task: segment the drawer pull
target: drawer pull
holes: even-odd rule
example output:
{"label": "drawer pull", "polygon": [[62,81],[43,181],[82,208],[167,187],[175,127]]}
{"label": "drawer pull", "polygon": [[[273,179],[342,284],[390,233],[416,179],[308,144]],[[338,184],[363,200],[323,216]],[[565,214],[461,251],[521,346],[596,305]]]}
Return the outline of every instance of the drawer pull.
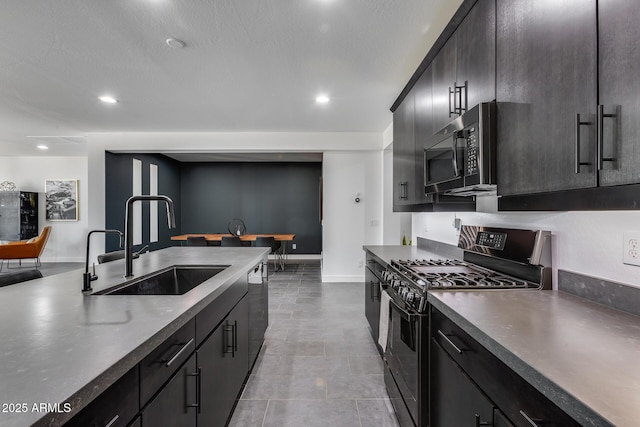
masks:
{"label": "drawer pull", "polygon": [[190,373],[186,376],[192,377],[196,377],[196,404],[186,404],[187,408],[197,408],[197,413],[201,413],[201,399],[202,379],[201,381],[202,375],[202,370],[199,366],[196,373]]}
{"label": "drawer pull", "polygon": [[458,354],[462,354],[463,352],[463,350],[462,350],[458,347],[450,340],[446,334],[445,334],[440,330],[438,330],[438,334],[455,350]]}
{"label": "drawer pull", "polygon": [[[175,362],[180,355],[194,342],[194,338],[192,338],[186,343],[177,345],[182,345],[182,347],[167,361],[165,366],[168,367]],[[164,362],[166,361],[161,361]]]}
{"label": "drawer pull", "polygon": [[475,414],[475,427],[488,426],[493,426],[493,424],[492,422],[488,422],[480,421],[480,416],[477,414]]}
{"label": "drawer pull", "polygon": [[115,415],[115,417],[108,422],[105,426],[106,427],[111,427],[116,423],[119,418],[119,415]]}
{"label": "drawer pull", "polygon": [[539,424],[537,423],[543,423],[542,420],[537,419],[535,420],[528,416],[524,411],[525,410],[521,410],[519,411],[523,418],[533,427],[539,427]]}

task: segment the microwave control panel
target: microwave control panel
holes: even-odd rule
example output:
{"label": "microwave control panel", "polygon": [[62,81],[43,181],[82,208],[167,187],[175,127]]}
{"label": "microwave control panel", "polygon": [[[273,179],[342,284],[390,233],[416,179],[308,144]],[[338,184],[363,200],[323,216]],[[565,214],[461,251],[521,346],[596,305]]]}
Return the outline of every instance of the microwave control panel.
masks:
{"label": "microwave control panel", "polygon": [[466,176],[473,175],[478,173],[478,147],[476,131],[476,127],[471,127],[468,131],[467,135],[466,150],[466,157],[465,174]]}

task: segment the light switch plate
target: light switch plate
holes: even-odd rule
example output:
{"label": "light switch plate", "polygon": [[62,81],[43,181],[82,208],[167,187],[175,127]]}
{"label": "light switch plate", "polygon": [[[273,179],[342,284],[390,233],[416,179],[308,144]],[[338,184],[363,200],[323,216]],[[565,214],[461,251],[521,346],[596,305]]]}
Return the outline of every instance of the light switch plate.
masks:
{"label": "light switch plate", "polygon": [[640,232],[633,232],[629,231],[623,233],[623,263],[630,265],[640,266]]}

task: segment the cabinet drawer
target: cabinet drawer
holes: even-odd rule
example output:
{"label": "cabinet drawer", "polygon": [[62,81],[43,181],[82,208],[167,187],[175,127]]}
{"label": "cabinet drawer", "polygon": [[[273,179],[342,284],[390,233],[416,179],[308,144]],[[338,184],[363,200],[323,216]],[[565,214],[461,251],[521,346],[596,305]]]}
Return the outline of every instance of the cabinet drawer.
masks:
{"label": "cabinet drawer", "polygon": [[137,365],[128,372],[94,400],[71,420],[64,425],[67,427],[106,426],[113,427],[125,427],[135,417],[139,410],[138,367]]}
{"label": "cabinet drawer", "polygon": [[431,312],[431,336],[461,367],[467,374],[497,406],[514,425],[521,426],[541,425],[548,426],[579,426],[579,424],[491,353],[440,312],[432,307]]}
{"label": "cabinet drawer", "polygon": [[140,402],[143,407],[169,378],[195,350],[195,319],[192,319],[177,331],[174,334],[140,362]]}
{"label": "cabinet drawer", "polygon": [[245,275],[239,279],[221,295],[199,313],[196,315],[196,346],[200,346],[205,339],[227,315],[248,291],[247,276]]}

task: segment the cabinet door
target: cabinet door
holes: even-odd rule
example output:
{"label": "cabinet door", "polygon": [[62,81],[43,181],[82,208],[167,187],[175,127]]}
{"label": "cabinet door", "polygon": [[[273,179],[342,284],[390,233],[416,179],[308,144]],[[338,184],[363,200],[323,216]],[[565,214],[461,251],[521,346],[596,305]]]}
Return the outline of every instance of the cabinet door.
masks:
{"label": "cabinet door", "polygon": [[417,203],[427,203],[429,202],[424,193],[424,149],[429,139],[434,134],[433,117],[433,69],[430,65],[423,73],[414,86],[415,98],[415,142],[414,161],[415,170],[414,174],[415,188],[415,199]]}
{"label": "cabinet door", "polygon": [[464,102],[462,106],[465,111],[482,102],[489,102],[495,100],[495,25],[496,19],[495,0],[479,0],[462,22],[455,32],[457,48],[456,75],[456,81],[459,86],[466,84],[466,92],[462,98]]}
{"label": "cabinet door", "polygon": [[414,159],[415,141],[415,132],[414,128],[415,118],[414,91],[410,91],[406,97],[393,114],[393,202],[394,208],[413,204],[415,191],[414,175],[415,167]]}
{"label": "cabinet door", "polygon": [[380,282],[368,266],[365,269],[365,315],[369,323],[371,329],[371,333],[375,343],[377,344],[379,333],[380,307],[381,302],[380,301]]}
{"label": "cabinet door", "polygon": [[437,54],[432,63],[433,101],[433,133],[437,132],[459,115],[450,113],[454,110],[454,97],[449,93],[454,89],[456,78],[456,38],[454,33]]}
{"label": "cabinet door", "polygon": [[198,416],[199,424],[213,427],[218,426],[224,426],[232,410],[248,371],[248,311],[247,298],[243,298],[225,319],[197,351],[198,366],[202,376],[202,395],[202,407]]}
{"label": "cabinet door", "polygon": [[[499,195],[523,194],[592,187],[596,185],[596,176],[594,168],[596,83],[596,2],[592,0],[542,1],[518,0],[497,0],[497,38],[496,45],[497,67],[497,182]],[[576,174],[576,153],[580,151],[579,163],[590,163],[580,167]],[[577,126],[577,114],[582,122],[591,124]],[[577,128],[579,132],[579,151],[576,147]]]}
{"label": "cabinet door", "polygon": [[452,427],[480,425],[492,425],[494,405],[489,400],[440,346],[436,341],[432,339],[430,354],[431,358],[430,373],[431,382],[430,395],[431,425],[435,427]]}
{"label": "cabinet door", "polygon": [[640,182],[640,175],[638,171],[640,164],[640,81],[637,77],[637,70],[640,63],[640,51],[637,47],[637,42],[640,37],[640,29],[638,25],[640,18],[640,1],[598,1],[599,25],[599,103],[604,107],[604,114],[615,114],[615,117],[603,117],[603,157],[615,159],[603,162],[603,168],[600,172],[600,185],[607,186]]}
{"label": "cabinet door", "polygon": [[12,191],[10,192],[0,192],[0,240],[15,241],[20,240],[20,235],[19,196],[19,192]]}
{"label": "cabinet door", "polygon": [[201,405],[202,403],[198,398],[198,381],[195,355],[192,355],[189,359],[176,373],[167,384],[160,392],[145,408],[142,412],[141,419],[143,426],[179,426],[183,427],[196,426],[197,412],[198,408],[192,405]]}

